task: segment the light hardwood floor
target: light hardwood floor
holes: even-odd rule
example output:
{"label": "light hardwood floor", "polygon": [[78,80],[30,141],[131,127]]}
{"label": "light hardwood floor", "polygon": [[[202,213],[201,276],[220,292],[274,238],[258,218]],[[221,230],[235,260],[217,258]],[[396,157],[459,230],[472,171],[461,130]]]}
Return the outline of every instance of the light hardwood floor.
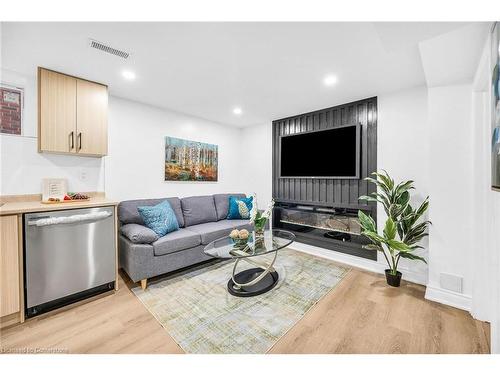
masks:
{"label": "light hardwood floor", "polygon": [[340,285],[325,297],[271,349],[271,353],[430,353],[489,353],[489,324],[475,320],[467,312],[430,301],[424,299],[425,287],[403,281],[400,288],[388,287],[383,276],[359,270],[352,270],[344,279]]}
{"label": "light hardwood floor", "polygon": [[[424,287],[404,282],[400,288],[387,287],[382,276],[359,270],[353,269],[338,286],[321,300],[283,337],[275,345],[269,353],[489,353],[489,324],[474,320],[467,312],[424,300]],[[132,293],[129,288],[133,285],[125,274],[120,274],[120,291],[67,310],[32,319],[20,325],[0,331],[1,348],[5,352],[27,348],[51,348],[70,353],[183,353],[181,349]]]}

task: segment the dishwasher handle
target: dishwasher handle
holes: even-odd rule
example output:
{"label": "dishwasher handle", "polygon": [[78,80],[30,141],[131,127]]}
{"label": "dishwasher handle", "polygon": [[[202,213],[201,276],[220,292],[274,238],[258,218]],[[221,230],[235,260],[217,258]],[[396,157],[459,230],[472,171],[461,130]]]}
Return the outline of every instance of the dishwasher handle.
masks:
{"label": "dishwasher handle", "polygon": [[39,227],[43,226],[65,224],[69,224],[82,222],[89,221],[95,221],[99,220],[104,219],[111,216],[113,212],[103,211],[99,212],[73,215],[71,216],[56,216],[39,218],[36,220],[31,220],[26,223],[30,226],[35,226]]}

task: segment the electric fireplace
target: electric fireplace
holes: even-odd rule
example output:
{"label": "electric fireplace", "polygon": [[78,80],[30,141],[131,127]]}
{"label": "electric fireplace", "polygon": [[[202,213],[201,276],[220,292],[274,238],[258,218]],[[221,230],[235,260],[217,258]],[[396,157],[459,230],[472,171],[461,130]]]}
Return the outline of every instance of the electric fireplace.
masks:
{"label": "electric fireplace", "polygon": [[290,231],[296,235],[298,241],[309,244],[369,259],[376,260],[377,255],[375,251],[363,249],[362,246],[370,242],[361,234],[361,227],[358,218],[358,210],[345,208],[317,206],[312,204],[299,204],[281,203],[277,202],[273,211],[273,227]]}

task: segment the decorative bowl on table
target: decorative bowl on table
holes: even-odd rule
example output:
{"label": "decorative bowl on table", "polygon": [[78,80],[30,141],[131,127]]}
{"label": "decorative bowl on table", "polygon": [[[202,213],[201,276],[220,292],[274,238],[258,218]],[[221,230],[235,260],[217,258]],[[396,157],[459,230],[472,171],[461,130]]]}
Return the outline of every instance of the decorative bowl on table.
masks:
{"label": "decorative bowl on table", "polygon": [[244,229],[240,230],[236,229],[233,229],[229,235],[229,236],[236,247],[243,247],[247,244],[251,237],[251,236],[248,230]]}

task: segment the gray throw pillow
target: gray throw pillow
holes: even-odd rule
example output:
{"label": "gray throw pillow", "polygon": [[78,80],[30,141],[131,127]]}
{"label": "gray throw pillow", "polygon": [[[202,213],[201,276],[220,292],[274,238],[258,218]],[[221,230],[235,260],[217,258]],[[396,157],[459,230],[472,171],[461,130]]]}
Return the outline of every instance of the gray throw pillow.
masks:
{"label": "gray throw pillow", "polygon": [[184,222],[186,227],[198,224],[217,221],[217,215],[215,207],[214,200],[213,196],[194,196],[192,197],[186,197],[181,199],[181,205],[184,218]]}
{"label": "gray throw pillow", "polygon": [[151,229],[142,225],[131,223],[133,224],[128,224],[121,226],[120,231],[124,236],[128,238],[131,242],[141,244],[149,244],[157,240],[160,237]]}

